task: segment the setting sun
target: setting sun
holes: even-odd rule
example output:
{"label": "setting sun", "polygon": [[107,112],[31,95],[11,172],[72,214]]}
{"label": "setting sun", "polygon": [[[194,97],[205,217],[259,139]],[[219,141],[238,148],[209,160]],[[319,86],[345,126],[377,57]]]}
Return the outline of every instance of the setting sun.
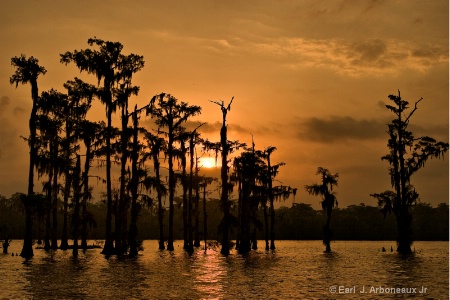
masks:
{"label": "setting sun", "polygon": [[199,165],[204,168],[213,168],[219,166],[216,163],[215,158],[207,157],[203,157],[199,159],[201,160],[200,161]]}

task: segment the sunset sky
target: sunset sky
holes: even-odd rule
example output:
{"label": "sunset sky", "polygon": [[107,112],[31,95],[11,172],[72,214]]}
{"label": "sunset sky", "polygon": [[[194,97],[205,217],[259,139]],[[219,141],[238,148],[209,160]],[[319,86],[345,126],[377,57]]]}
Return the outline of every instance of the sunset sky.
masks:
{"label": "sunset sky", "polygon": [[[449,122],[449,4],[447,0],[423,1],[319,1],[315,0],[283,1],[166,1],[56,1],[0,0],[0,176],[0,194],[8,197],[15,192],[26,192],[27,183],[28,147],[19,135],[28,136],[28,120],[31,109],[31,91],[29,85],[16,87],[9,84],[9,78],[15,71],[10,62],[12,57],[22,54],[36,57],[48,72],[39,78],[39,93],[53,88],[63,92],[63,83],[77,76],[96,82],[92,76],[81,75],[73,63],[67,66],[59,63],[59,53],[88,48],[87,39],[92,37],[121,42],[124,54],[134,53],[144,56],[145,68],[134,76],[134,83],[141,88],[139,95],[131,99],[132,107],[145,105],[157,93],[166,92],[185,102],[202,107],[202,114],[192,121],[208,122],[199,131],[211,140],[218,141],[221,116],[220,108],[207,100],[228,102],[234,95],[234,101],[228,116],[229,139],[251,144],[252,133],[258,150],[271,146],[279,148],[272,156],[272,162],[286,162],[278,177],[282,184],[300,188],[295,201],[319,206],[320,198],[307,195],[303,187],[319,180],[315,173],[318,166],[329,168],[332,173],[340,173],[337,199],[341,207],[362,203],[376,206],[376,202],[369,194],[391,189],[387,163],[379,158],[387,153],[387,124],[393,117],[383,105],[388,103],[387,96],[400,90],[402,97],[412,103],[424,97],[411,122],[411,129],[416,136],[427,135],[448,143]],[[411,179],[423,201],[435,205],[449,201],[449,163],[447,155],[444,160],[432,160]],[[103,107],[96,101],[88,119],[94,120],[106,119]],[[36,183],[35,190],[40,191],[41,185]]]}

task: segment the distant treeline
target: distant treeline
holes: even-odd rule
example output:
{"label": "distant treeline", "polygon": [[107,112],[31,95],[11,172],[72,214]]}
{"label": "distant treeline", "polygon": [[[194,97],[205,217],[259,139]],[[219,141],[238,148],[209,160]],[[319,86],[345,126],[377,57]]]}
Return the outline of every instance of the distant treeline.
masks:
{"label": "distant treeline", "polygon": [[[385,219],[377,207],[361,204],[359,205],[351,205],[345,208],[336,208],[333,212],[332,228],[333,228],[333,240],[397,240],[397,229],[394,215],[387,215]],[[276,210],[276,239],[281,240],[321,240],[325,215],[322,210],[315,210],[308,204],[298,203],[289,208],[283,206]],[[427,203],[419,203],[412,208],[414,240],[428,240],[449,241],[449,204],[441,203],[436,208]],[[11,200],[0,196],[0,240],[5,238],[16,239],[22,239],[24,230],[24,215]],[[139,231],[138,235],[139,239],[158,239],[159,235],[157,210],[154,206],[142,208],[138,223]],[[105,230],[106,204],[102,202],[89,204],[89,211],[94,221],[89,233],[89,239],[104,239]],[[218,199],[208,200],[206,205],[207,215],[207,240],[220,240],[219,224],[222,217]],[[174,230],[174,239],[183,239],[182,220],[182,209],[181,205],[175,205]],[[263,211],[260,209],[258,218],[259,224],[256,229],[257,239],[264,239],[263,224],[264,218]],[[36,239],[43,238],[45,227],[44,222],[35,222],[33,235]],[[236,230],[231,230],[231,238],[235,239]],[[203,217],[201,213],[199,224],[203,224]],[[62,212],[58,221],[62,223]],[[203,225],[199,230],[203,236]],[[176,199],[178,204],[182,203],[180,199]],[[167,211],[164,217],[167,218]]]}

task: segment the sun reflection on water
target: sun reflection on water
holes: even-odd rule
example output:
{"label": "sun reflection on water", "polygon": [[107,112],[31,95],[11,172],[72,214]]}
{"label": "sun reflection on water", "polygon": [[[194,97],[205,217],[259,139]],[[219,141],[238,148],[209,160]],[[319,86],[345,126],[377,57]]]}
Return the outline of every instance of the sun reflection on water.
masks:
{"label": "sun reflection on water", "polygon": [[[175,243],[175,252],[157,250],[157,241],[144,241],[145,251],[134,259],[112,257],[106,258],[97,250],[90,250],[73,259],[70,251],[50,251],[36,250],[33,259],[26,261],[15,255],[0,255],[0,299],[86,299],[268,299],[272,298],[319,299],[332,297],[328,289],[331,285],[360,286],[389,286],[393,287],[424,286],[428,288],[427,298],[443,299],[448,297],[448,242],[415,242],[417,252],[414,256],[403,258],[394,253],[382,253],[378,249],[381,242],[336,242],[332,244],[333,253],[324,255],[321,241],[279,241],[277,251],[256,250],[244,256],[237,254],[234,249],[228,257],[224,257],[215,249],[209,249],[206,253],[201,249],[197,249],[191,256],[182,250],[182,242]],[[20,252],[21,241],[12,241],[11,252]],[[358,299],[357,295],[347,295],[346,298]]]}
{"label": "sun reflection on water", "polygon": [[220,259],[213,250],[207,250],[207,252],[197,252],[197,264],[195,264],[195,269],[193,273],[193,277],[194,285],[195,289],[201,293],[208,296],[209,299],[219,298],[225,294],[223,283],[223,281],[226,276],[225,269],[221,263]]}

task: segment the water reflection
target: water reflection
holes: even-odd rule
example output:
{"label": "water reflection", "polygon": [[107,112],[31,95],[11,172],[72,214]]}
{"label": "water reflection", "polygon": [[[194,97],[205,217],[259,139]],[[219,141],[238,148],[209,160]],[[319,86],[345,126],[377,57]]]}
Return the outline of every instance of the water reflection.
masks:
{"label": "water reflection", "polygon": [[24,289],[25,295],[38,299],[82,298],[86,298],[89,294],[89,287],[84,275],[89,273],[89,268],[85,268],[85,259],[80,259],[74,260],[69,252],[53,251],[44,252],[43,255],[36,257],[24,264],[24,276],[27,280],[29,284]]}
{"label": "water reflection", "polygon": [[[145,251],[133,259],[111,257],[107,259],[97,249],[89,250],[73,259],[70,251],[51,251],[35,250],[35,258],[25,262],[21,257],[0,254],[0,272],[3,276],[0,282],[0,298],[15,299],[25,298],[44,299],[103,299],[216,299],[321,298],[341,298],[329,293],[329,286],[385,287],[427,287],[429,291],[425,297],[441,299],[448,297],[448,242],[416,242],[416,255],[404,258],[395,253],[379,251],[379,242],[335,242],[332,254],[323,254],[321,241],[281,241],[277,250],[273,252],[267,252],[263,250],[253,251],[244,256],[232,252],[230,256],[224,257],[214,249],[204,253],[203,248],[188,256],[175,242],[176,252],[158,251],[156,241],[148,241],[144,242]],[[20,241],[14,241],[11,246],[11,252],[19,252],[21,245]],[[381,295],[366,295],[366,298],[386,298]],[[359,295],[352,294],[344,297],[357,299]]]}
{"label": "water reflection", "polygon": [[225,294],[224,285],[224,280],[227,276],[226,269],[223,264],[223,259],[222,262],[213,250],[207,250],[206,254],[204,251],[197,252],[194,254],[197,258],[194,266],[193,279],[194,286],[197,291],[199,291],[203,298],[207,297],[212,299],[219,298]]}

